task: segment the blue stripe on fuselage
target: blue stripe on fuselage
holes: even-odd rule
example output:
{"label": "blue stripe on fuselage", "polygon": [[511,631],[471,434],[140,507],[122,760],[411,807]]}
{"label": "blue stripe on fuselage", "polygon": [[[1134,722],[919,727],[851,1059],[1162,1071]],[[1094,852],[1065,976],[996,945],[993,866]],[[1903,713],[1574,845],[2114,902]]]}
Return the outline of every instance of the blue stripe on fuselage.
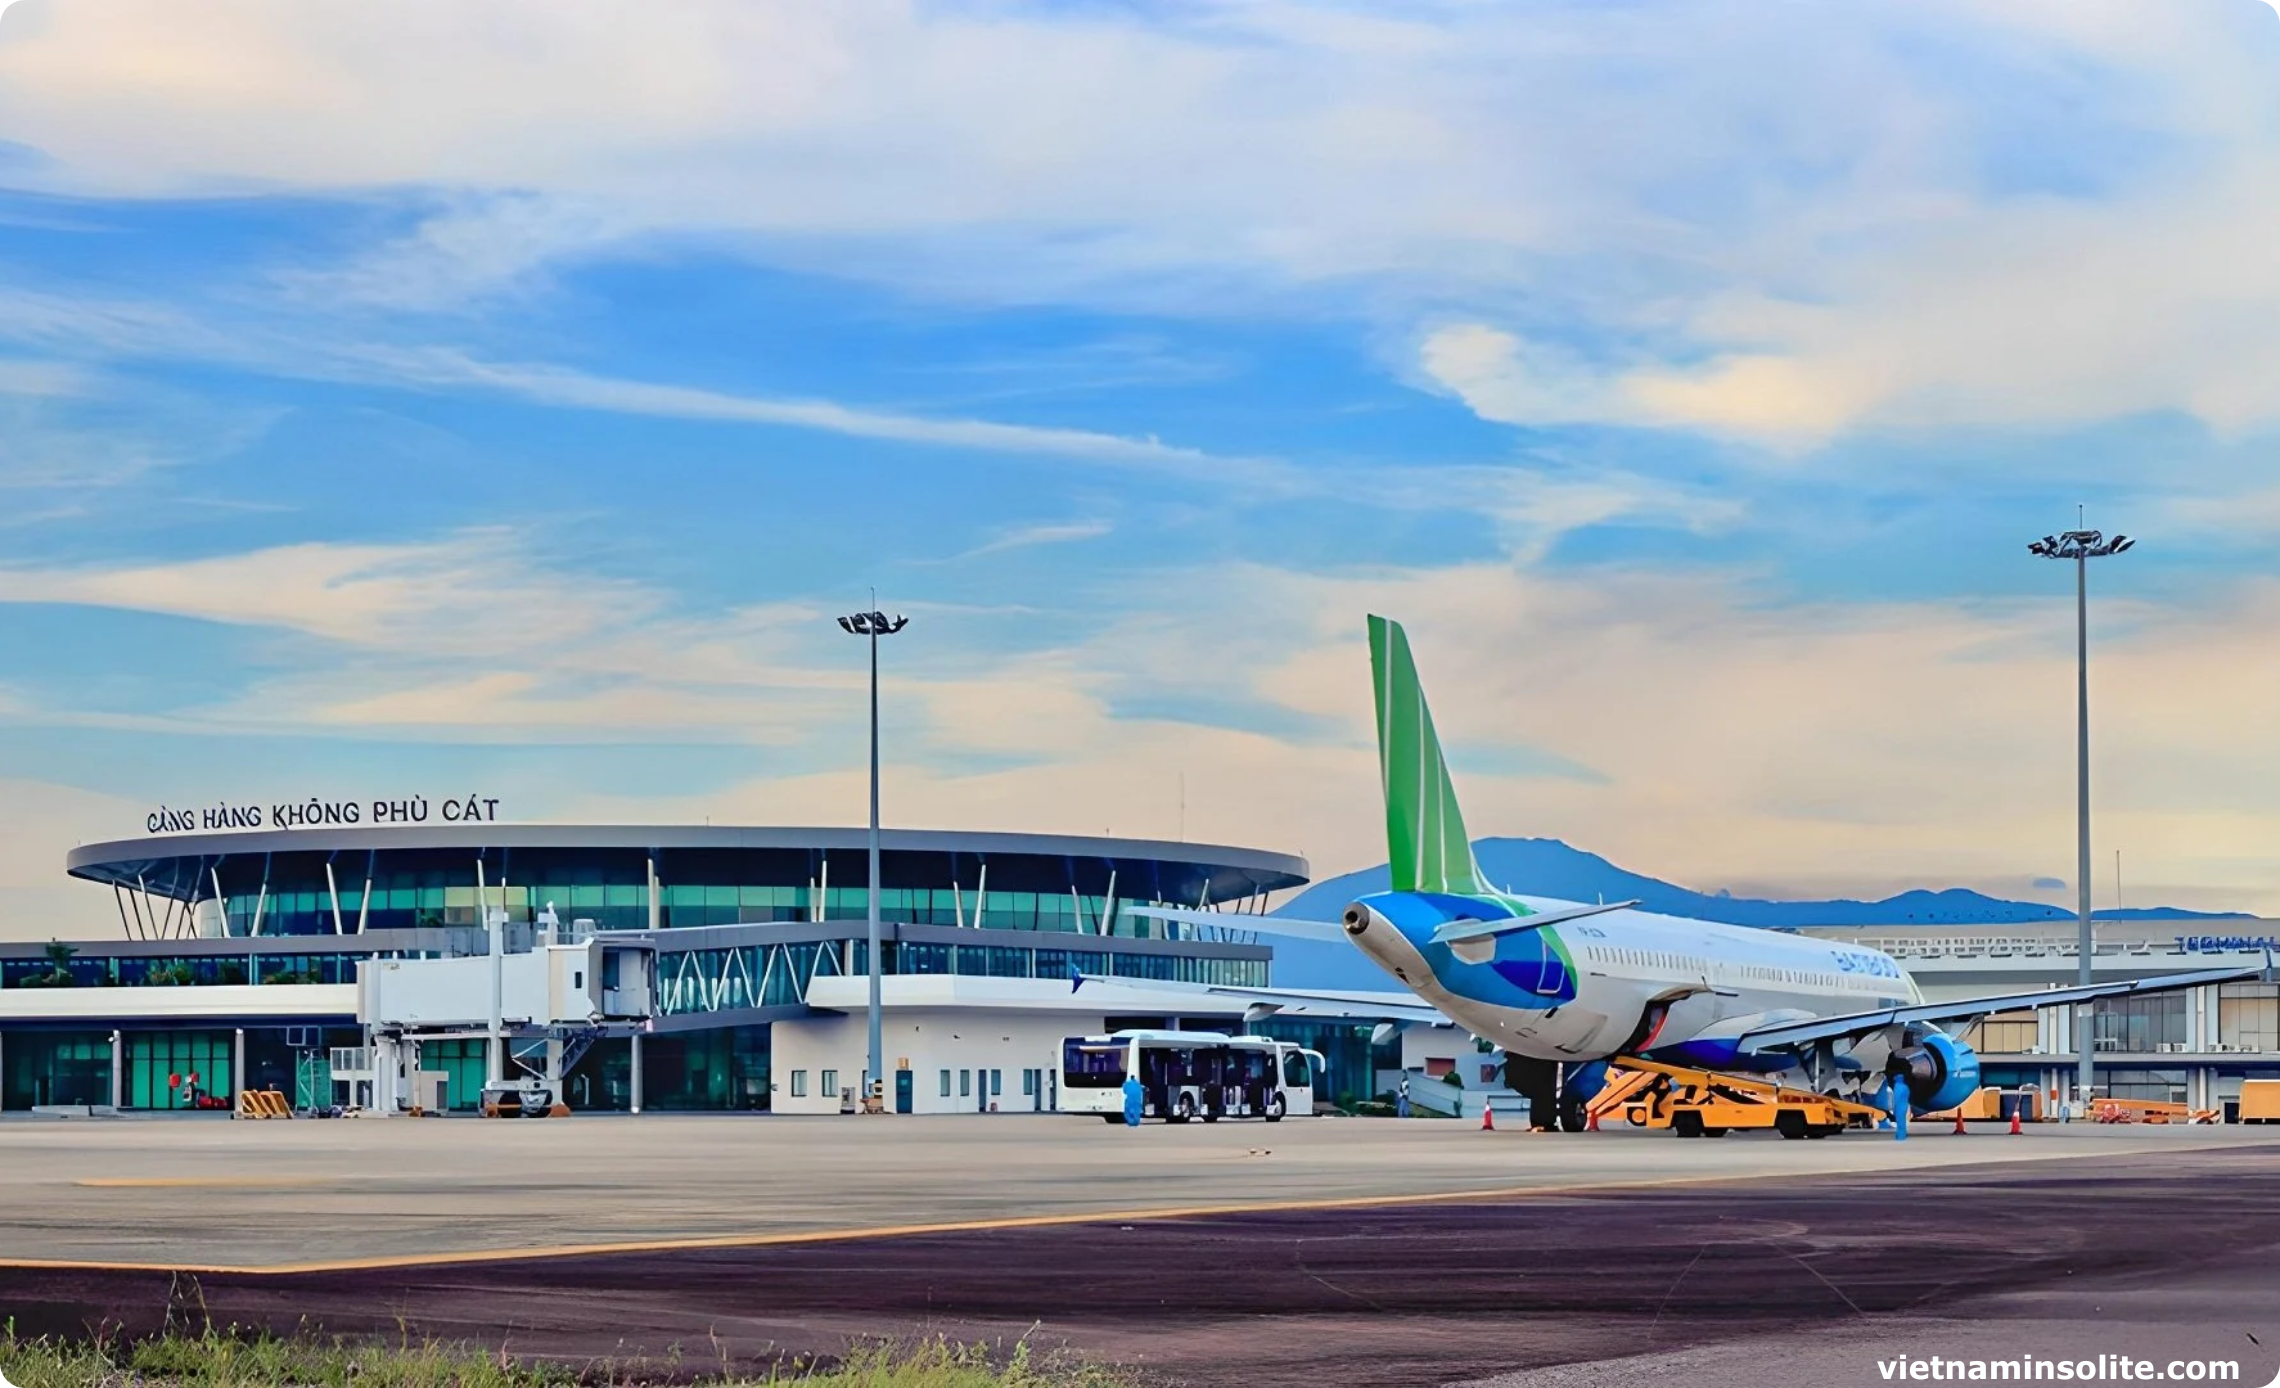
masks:
{"label": "blue stripe on fuselage", "polygon": [[1458,958],[1449,946],[1433,941],[1434,931],[1448,923],[1461,920],[1503,921],[1523,918],[1523,911],[1493,898],[1440,893],[1392,892],[1362,897],[1359,902],[1397,930],[1424,961],[1442,987],[1462,997],[1496,1006],[1529,1010],[1549,1010],[1575,1000],[1578,979],[1548,931],[1521,931],[1494,939],[1492,957],[1477,965]]}

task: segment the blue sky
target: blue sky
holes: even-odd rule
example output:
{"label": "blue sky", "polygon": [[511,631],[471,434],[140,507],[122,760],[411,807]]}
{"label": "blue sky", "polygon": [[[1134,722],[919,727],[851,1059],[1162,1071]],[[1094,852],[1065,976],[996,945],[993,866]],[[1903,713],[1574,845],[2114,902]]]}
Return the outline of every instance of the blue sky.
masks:
{"label": "blue sky", "polygon": [[2023,551],[2075,514],[2145,541],[2097,574],[2100,851],[2123,850],[2125,890],[2192,905],[2280,909],[2276,655],[2280,390],[2280,16],[2254,0],[1791,6],[1639,3],[1356,5],[690,4],[669,22],[543,4],[343,6],[22,0],[0,12],[0,878],[23,934],[104,904],[55,881],[72,842],[131,835],[154,806],[482,788],[522,819],[852,821],[861,814],[861,651],[829,622],[872,589],[915,624],[890,646],[888,813],[897,822],[1209,838],[1307,852],[1325,876],[1379,857],[1361,613],[1407,618],[1479,832],[1554,835],[1692,886],[1781,895],[1957,884],[2049,898],[2071,873],[2070,576]]}

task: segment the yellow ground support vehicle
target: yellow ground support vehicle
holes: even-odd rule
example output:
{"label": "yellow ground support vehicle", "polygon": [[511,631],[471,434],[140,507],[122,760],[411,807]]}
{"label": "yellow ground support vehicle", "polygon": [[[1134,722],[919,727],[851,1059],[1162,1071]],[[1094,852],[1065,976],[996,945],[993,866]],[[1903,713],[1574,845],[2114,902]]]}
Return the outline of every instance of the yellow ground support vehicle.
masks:
{"label": "yellow ground support vehicle", "polygon": [[1770,1129],[1789,1139],[1824,1138],[1854,1127],[1871,1127],[1886,1115],[1875,1107],[1751,1077],[1698,1070],[1627,1058],[1611,1069],[1608,1085],[1587,1104],[1587,1114],[1603,1119],[1615,1113],[1632,1126],[1653,1129],[1667,1128],[1680,1137],[1718,1137],[1736,1129]]}
{"label": "yellow ground support vehicle", "polygon": [[2246,1080],[2242,1085],[2238,1103],[2238,1120],[2245,1124],[2263,1124],[2280,1123],[2280,1080]]}

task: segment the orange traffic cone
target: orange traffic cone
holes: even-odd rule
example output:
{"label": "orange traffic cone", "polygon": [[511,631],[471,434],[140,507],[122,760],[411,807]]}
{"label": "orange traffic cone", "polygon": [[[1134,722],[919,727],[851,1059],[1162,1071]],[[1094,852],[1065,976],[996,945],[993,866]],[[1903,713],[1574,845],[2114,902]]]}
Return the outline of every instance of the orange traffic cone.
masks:
{"label": "orange traffic cone", "polygon": [[1484,1103],[1483,1120],[1481,1127],[1482,1131],[1494,1131],[1493,1114],[1493,1108],[1491,1104]]}
{"label": "orange traffic cone", "polygon": [[1959,1109],[1956,1117],[1953,1135],[1968,1135],[1964,1119]]}
{"label": "orange traffic cone", "polygon": [[2023,1131],[2020,1109],[2014,1106],[2010,1121],[2009,1131],[2011,1135],[2021,1135]]}

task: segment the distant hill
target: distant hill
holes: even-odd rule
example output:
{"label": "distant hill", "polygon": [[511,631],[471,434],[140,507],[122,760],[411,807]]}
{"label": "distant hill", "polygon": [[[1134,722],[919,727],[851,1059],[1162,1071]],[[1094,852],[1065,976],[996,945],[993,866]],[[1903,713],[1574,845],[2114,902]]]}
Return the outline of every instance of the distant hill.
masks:
{"label": "distant hill", "polygon": [[[1496,838],[1477,841],[1474,852],[1493,883],[1519,893],[1583,901],[1639,899],[1644,910],[1738,925],[1776,927],[1812,925],[1950,925],[2071,920],[2074,912],[2046,904],[2003,900],[1965,889],[1914,890],[1878,901],[1772,901],[1698,892],[1621,868],[1601,857],[1553,839]],[[1275,938],[1277,983],[1297,987],[1386,987],[1388,978],[1357,951],[1341,946]],[[1380,866],[1317,883],[1273,913],[1302,919],[1334,920],[1356,896],[1388,889],[1389,869]],[[2198,912],[2173,907],[2094,912],[2096,919],[2223,919],[2247,914]]]}

